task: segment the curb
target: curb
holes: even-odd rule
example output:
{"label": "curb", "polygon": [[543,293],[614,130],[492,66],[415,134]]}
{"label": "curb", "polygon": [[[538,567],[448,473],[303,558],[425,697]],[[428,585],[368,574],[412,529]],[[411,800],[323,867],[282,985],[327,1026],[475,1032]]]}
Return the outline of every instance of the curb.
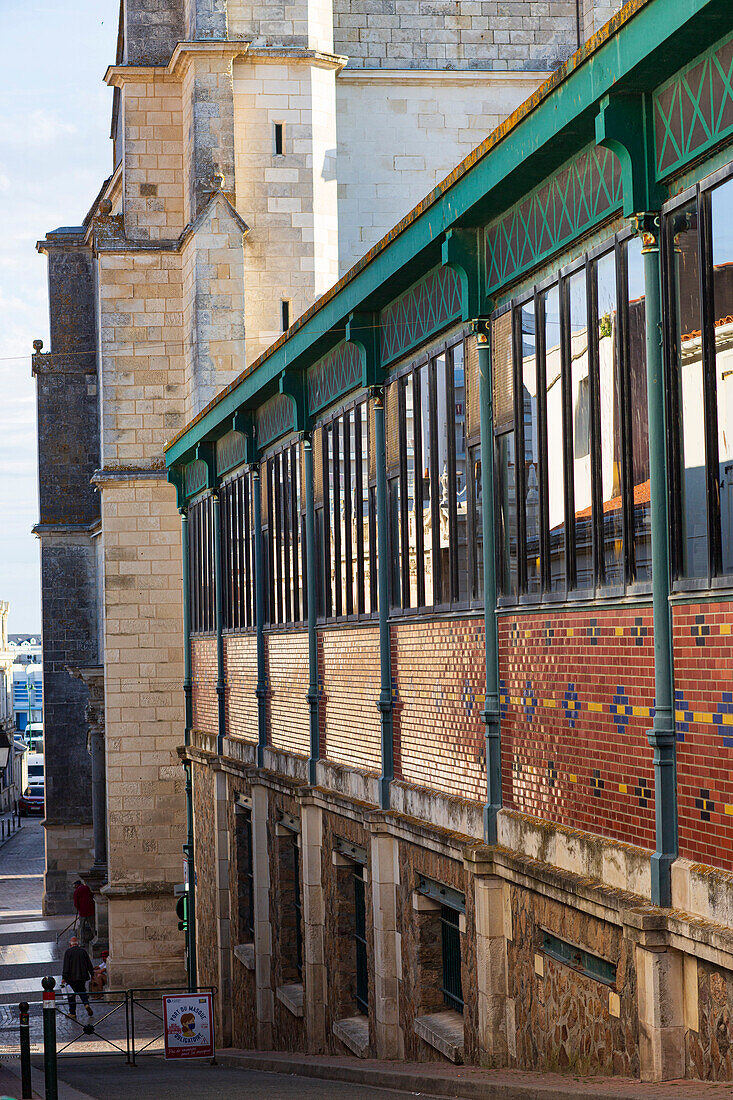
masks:
{"label": "curb", "polygon": [[[456,1100],[571,1100],[574,1095],[580,1099],[584,1094],[563,1084],[552,1083],[546,1086],[533,1083],[491,1081],[489,1075],[462,1079],[433,1075],[434,1064],[426,1063],[424,1071],[361,1064],[352,1066],[324,1062],[296,1061],[289,1057],[279,1057],[275,1054],[239,1053],[223,1050],[216,1053],[217,1062],[221,1065],[281,1074],[336,1081],[417,1094],[426,1097],[452,1098]],[[635,1100],[639,1093],[623,1092],[617,1087],[607,1090],[602,1087],[584,1095],[593,1100]],[[662,1094],[654,1091],[655,1100],[663,1100]],[[669,1097],[679,1096],[679,1092],[668,1092]]]}

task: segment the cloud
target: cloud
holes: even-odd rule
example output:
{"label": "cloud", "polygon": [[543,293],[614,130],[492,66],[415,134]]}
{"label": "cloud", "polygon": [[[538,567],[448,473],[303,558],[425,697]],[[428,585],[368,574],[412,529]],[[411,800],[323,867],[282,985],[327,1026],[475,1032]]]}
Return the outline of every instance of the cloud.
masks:
{"label": "cloud", "polygon": [[71,122],[63,122],[53,113],[43,109],[34,109],[27,114],[21,113],[11,116],[0,116],[0,146],[16,147],[41,144],[47,146],[52,144],[64,137],[76,133],[76,128]]}

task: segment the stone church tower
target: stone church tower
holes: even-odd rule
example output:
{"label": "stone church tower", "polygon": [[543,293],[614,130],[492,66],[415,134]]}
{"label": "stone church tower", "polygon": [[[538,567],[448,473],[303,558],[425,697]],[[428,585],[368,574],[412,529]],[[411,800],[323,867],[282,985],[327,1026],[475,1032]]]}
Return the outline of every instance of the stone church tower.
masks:
{"label": "stone church tower", "polygon": [[[127,986],[179,980],[183,972],[183,938],[176,929],[173,888],[181,879],[185,818],[183,775],[175,750],[184,737],[180,520],[161,460],[164,443],[288,327],[571,53],[584,36],[573,0],[529,0],[499,6],[495,0],[274,0],[122,0],[117,59],[105,77],[114,90],[112,129],[114,165],[82,226],[55,230],[38,247],[49,259],[51,349],[33,356],[38,396],[45,699],[47,771],[47,910],[59,909],[75,876],[91,870],[102,913],[107,906],[113,986]],[[86,751],[85,688],[99,689],[104,672],[104,734],[92,737],[93,760]],[[586,0],[583,16],[591,33],[602,5]]]}

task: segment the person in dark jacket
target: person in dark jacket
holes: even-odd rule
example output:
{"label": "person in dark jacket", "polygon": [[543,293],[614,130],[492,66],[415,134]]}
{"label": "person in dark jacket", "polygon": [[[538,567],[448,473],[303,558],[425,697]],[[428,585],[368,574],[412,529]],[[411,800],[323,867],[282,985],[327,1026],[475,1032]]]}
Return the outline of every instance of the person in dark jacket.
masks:
{"label": "person in dark jacket", "polygon": [[77,912],[80,938],[82,947],[88,949],[96,933],[95,928],[95,903],[91,889],[78,878],[74,883],[73,903]]}
{"label": "person in dark jacket", "polygon": [[69,994],[69,1013],[72,1017],[76,1017],[76,998],[75,994],[79,994],[89,1016],[93,1016],[93,1010],[90,1005],[86,987],[87,982],[94,972],[94,968],[88,953],[79,943],[79,939],[75,936],[70,939],[69,946],[64,955],[62,973],[63,982],[69,986],[73,992]]}

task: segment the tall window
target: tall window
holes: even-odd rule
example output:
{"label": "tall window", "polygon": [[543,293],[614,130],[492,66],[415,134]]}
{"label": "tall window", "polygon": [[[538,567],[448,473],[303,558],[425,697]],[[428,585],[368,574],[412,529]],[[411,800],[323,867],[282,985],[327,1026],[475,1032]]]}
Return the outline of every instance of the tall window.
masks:
{"label": "tall window", "polygon": [[679,431],[671,433],[675,482],[674,564],[677,577],[710,584],[715,577],[733,574],[733,178],[720,183],[705,183],[686,195],[665,216],[665,232],[669,325],[668,342],[672,380],[671,393],[671,422],[681,425]]}
{"label": "tall window", "polygon": [[295,442],[266,458],[265,487],[267,495],[267,522],[264,534],[266,547],[267,589],[268,597],[267,602],[269,623],[282,624],[303,621],[307,616],[305,577],[305,504],[303,479],[301,475],[302,444]]}
{"label": "tall window", "polygon": [[255,622],[254,562],[251,475],[247,472],[222,485],[220,492],[221,544],[222,560],[222,588],[224,629],[237,630],[252,628]]}
{"label": "tall window", "polygon": [[388,449],[388,495],[389,505],[391,605],[396,608],[415,610],[433,606],[466,605],[479,586],[475,560],[481,544],[468,537],[480,508],[480,449],[474,446],[468,454],[465,348],[461,339],[394,380],[388,388],[386,406]]}
{"label": "tall window", "polygon": [[252,817],[251,808],[237,805],[235,813],[235,832],[238,910],[238,943],[250,943],[254,941],[254,883]]}
{"label": "tall window", "polygon": [[644,302],[638,241],[625,234],[609,242],[495,317],[492,327],[492,344],[500,591],[506,600],[519,596],[544,598],[624,589],[626,583],[649,580],[649,466],[647,429]]}
{"label": "tall window", "polygon": [[321,438],[323,475],[323,505],[317,516],[317,527],[324,566],[323,614],[328,618],[368,615],[375,611],[377,594],[376,576],[375,499],[370,468],[370,430],[367,401],[361,400],[322,426]]}
{"label": "tall window", "polygon": [[192,633],[212,632],[215,628],[215,583],[214,558],[213,498],[210,496],[188,506],[189,537],[188,574],[190,619]]}

